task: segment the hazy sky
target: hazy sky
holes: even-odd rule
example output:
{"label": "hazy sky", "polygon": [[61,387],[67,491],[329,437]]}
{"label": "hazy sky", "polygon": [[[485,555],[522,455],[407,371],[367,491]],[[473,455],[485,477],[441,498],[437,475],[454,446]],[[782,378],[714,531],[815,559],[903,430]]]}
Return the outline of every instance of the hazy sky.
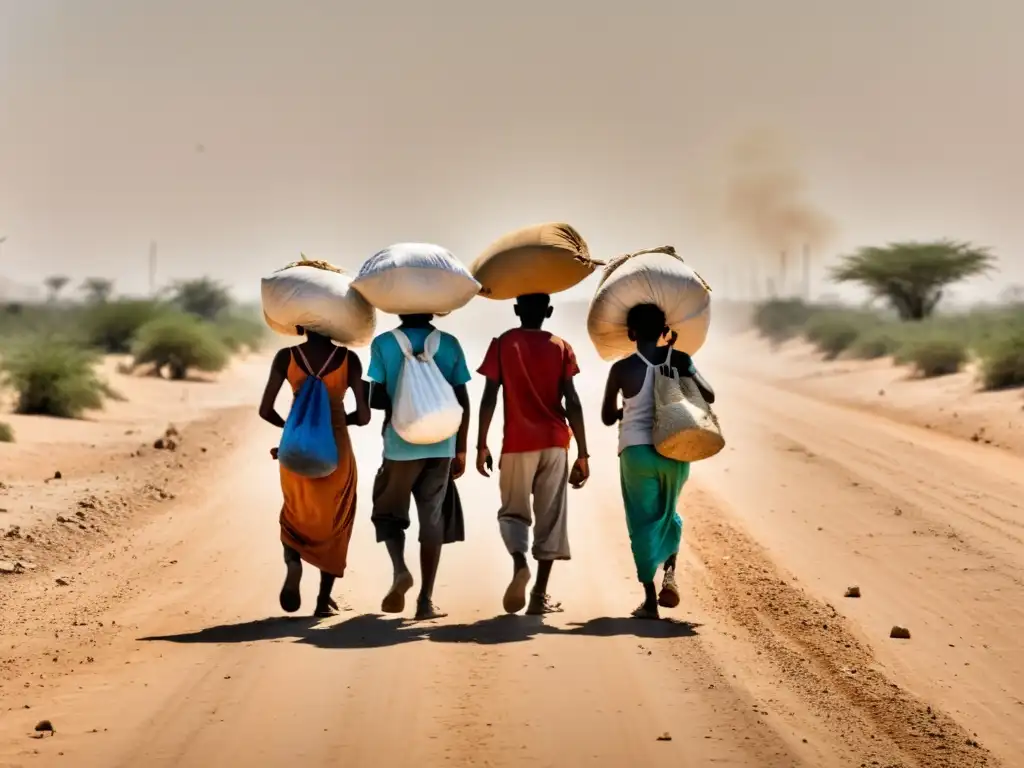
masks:
{"label": "hazy sky", "polygon": [[305,253],[354,268],[377,249],[397,240],[439,241],[467,261],[503,231],[538,221],[567,220],[579,228],[598,257],[672,242],[716,285],[726,260],[737,257],[702,204],[707,184],[723,172],[719,158],[739,136],[767,127],[780,131],[803,154],[799,162],[810,203],[836,221],[837,235],[820,256],[880,240],[950,236],[991,245],[1001,258],[1003,274],[966,292],[995,292],[1008,281],[1024,282],[1024,98],[1024,4],[1016,0],[723,0],[605,3],[588,0],[517,2],[282,0],[0,0],[0,237],[0,276],[30,285],[53,273],[114,276],[123,291],[146,291],[148,243],[159,241],[159,281],[203,273],[232,282],[240,295],[257,295],[259,276]]}

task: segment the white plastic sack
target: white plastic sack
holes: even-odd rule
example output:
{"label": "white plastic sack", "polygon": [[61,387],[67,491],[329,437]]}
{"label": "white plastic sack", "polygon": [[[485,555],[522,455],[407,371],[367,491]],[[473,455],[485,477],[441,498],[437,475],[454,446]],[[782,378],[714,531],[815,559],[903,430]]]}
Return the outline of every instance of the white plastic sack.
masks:
{"label": "white plastic sack", "polygon": [[481,286],[462,263],[443,247],[424,243],[399,243],[380,251],[363,264],[352,285],[374,307],[392,314],[447,314],[464,306],[479,292]]}
{"label": "white plastic sack", "polygon": [[698,274],[678,257],[671,246],[638,252],[612,261],[607,268],[590,305],[587,322],[588,333],[600,356],[606,360],[616,360],[636,352],[635,342],[629,341],[626,322],[628,313],[636,305],[650,303],[658,306],[665,312],[667,325],[679,335],[674,348],[691,355],[695,354],[705,342],[710,324],[710,288]]}
{"label": "white plastic sack", "polygon": [[433,359],[440,345],[440,332],[436,330],[428,334],[422,354],[414,355],[411,343],[406,335],[400,330],[394,330],[393,334],[405,357],[392,405],[391,424],[397,434],[406,442],[419,445],[430,445],[446,440],[458,432],[463,416],[463,409],[456,398],[453,388],[444,377]]}
{"label": "white plastic sack", "polygon": [[340,272],[299,263],[280,270],[262,279],[261,294],[264,318],[270,328],[279,334],[297,336],[297,325],[328,337],[340,344],[352,347],[362,347],[370,343],[374,335],[376,319],[374,309],[359,293],[352,289],[352,278]]}

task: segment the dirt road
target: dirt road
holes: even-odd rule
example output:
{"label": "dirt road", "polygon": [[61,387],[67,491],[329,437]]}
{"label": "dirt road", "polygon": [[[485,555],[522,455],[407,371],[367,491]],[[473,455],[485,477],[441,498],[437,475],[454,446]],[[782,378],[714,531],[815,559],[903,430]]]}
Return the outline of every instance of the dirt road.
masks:
{"label": "dirt road", "polygon": [[[551,590],[567,610],[547,621],[500,615],[500,595],[511,570],[494,525],[496,485],[472,475],[462,481],[469,541],[446,549],[436,597],[450,618],[425,625],[377,614],[389,577],[386,554],[374,541],[366,503],[380,439],[372,426],[357,438],[362,500],[348,576],[335,592],[346,611],[330,622],[281,618],[275,601],[283,568],[275,529],[276,469],[267,454],[275,432],[243,416],[236,449],[197,468],[166,511],[116,545],[95,552],[59,587],[50,575],[4,581],[0,663],[0,766],[148,766],[565,766],[987,766],[1024,764],[1022,545],[1024,462],[1018,457],[789,393],[711,360],[707,368],[722,396],[720,412],[729,429],[730,450],[697,469],[685,500],[684,604],[671,622],[644,624],[623,618],[638,600],[619,499],[610,434],[594,435],[594,479],[572,498],[573,562],[555,567]],[[588,378],[583,397],[594,412],[601,381]],[[36,722],[51,719],[57,735],[31,739]],[[911,628],[911,641],[889,640],[893,623]],[[316,579],[307,571],[304,611],[310,609]],[[850,585],[862,587],[861,600],[842,598]]]}

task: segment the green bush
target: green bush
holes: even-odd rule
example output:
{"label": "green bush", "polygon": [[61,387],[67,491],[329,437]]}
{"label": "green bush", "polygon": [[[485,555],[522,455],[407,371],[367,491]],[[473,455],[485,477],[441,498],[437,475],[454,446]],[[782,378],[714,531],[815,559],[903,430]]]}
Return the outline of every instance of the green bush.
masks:
{"label": "green bush", "polygon": [[259,318],[240,314],[228,314],[218,318],[215,324],[218,337],[231,352],[238,352],[244,349],[252,351],[258,351],[266,339],[267,333],[267,327]]}
{"label": "green bush", "polygon": [[983,387],[987,390],[1003,389],[1024,386],[1024,323],[1019,322],[1015,325],[1010,326],[1003,335],[987,343],[979,350],[981,363],[981,380]]}
{"label": "green bush", "polygon": [[848,351],[850,356],[857,359],[870,360],[895,355],[903,343],[896,328],[887,324],[863,331],[850,346]]}
{"label": "green bush", "polygon": [[4,422],[0,422],[0,443],[11,443],[15,442],[15,434],[12,426],[8,423]]}
{"label": "green bush", "polygon": [[137,332],[146,324],[168,310],[157,302],[146,300],[120,300],[97,305],[86,311],[83,320],[84,331],[90,344],[108,353],[115,354],[124,354],[130,352],[132,342]]}
{"label": "green bush", "polygon": [[839,311],[826,311],[812,316],[804,326],[804,335],[824,356],[828,360],[834,360],[854,343],[865,328],[866,320],[858,314]]}
{"label": "green bush", "polygon": [[915,373],[923,377],[929,378],[957,373],[968,360],[968,347],[964,342],[956,338],[933,336],[910,341],[901,351],[901,358],[913,366]]}
{"label": "green bush", "polygon": [[798,299],[772,299],[758,305],[754,310],[753,319],[754,325],[760,335],[775,344],[779,344],[797,336],[803,326],[814,313],[816,308]]}
{"label": "green bush", "polygon": [[37,339],[30,343],[23,343],[8,351],[0,365],[4,380],[17,394],[16,410],[20,413],[46,415],[64,418],[79,418],[86,410],[102,408],[107,387],[97,376],[95,369],[96,356],[78,345],[59,341]]}
{"label": "green bush", "polygon": [[139,329],[132,347],[135,365],[153,365],[158,372],[168,371],[170,378],[177,380],[185,379],[189,370],[216,372],[222,370],[229,360],[229,350],[218,336],[214,326],[191,315],[174,313],[155,318]]}

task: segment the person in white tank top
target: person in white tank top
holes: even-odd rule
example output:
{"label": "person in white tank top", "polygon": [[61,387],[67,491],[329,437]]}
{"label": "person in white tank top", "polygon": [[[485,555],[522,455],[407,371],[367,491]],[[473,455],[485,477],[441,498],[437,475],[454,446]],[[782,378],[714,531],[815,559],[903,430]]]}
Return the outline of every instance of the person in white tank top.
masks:
{"label": "person in white tank top", "polygon": [[[607,426],[619,425],[618,449],[620,464],[620,481],[631,544],[638,577],[645,590],[644,602],[631,614],[638,619],[660,619],[659,607],[675,608],[681,602],[674,574],[682,533],[682,520],[677,510],[679,497],[689,474],[689,464],[662,457],[653,447],[654,397],[654,377],[658,367],[669,366],[684,376],[692,377],[708,403],[714,402],[714,391],[697,371],[690,356],[672,349],[677,337],[666,325],[664,312],[654,304],[642,304],[631,309],[627,318],[629,336],[637,345],[637,353],[614,364],[609,374],[601,418]],[[656,590],[655,579],[659,566],[665,570],[661,590]]]}

